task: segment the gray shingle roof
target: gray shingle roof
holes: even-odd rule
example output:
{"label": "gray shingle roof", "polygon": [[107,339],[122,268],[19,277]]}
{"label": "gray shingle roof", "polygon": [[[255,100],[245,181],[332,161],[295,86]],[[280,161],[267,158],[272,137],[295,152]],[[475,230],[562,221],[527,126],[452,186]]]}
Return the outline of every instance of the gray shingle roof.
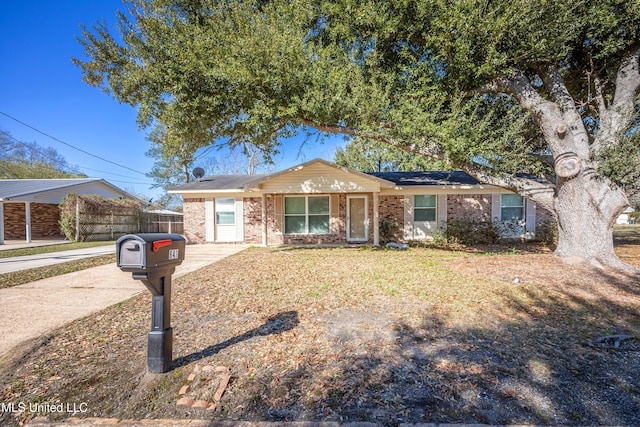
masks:
{"label": "gray shingle roof", "polygon": [[0,199],[7,200],[18,198],[24,196],[63,189],[79,185],[100,181],[103,181],[99,178],[84,178],[80,179],[16,179],[0,180]]}
{"label": "gray shingle roof", "polygon": [[367,174],[390,181],[394,183],[398,186],[415,186],[455,185],[480,185],[479,181],[462,171],[419,171],[415,172],[371,172]]}
{"label": "gray shingle roof", "polygon": [[198,181],[193,181],[171,189],[172,192],[176,192],[188,190],[243,190],[246,184],[267,175],[214,175],[212,176],[205,177]]}

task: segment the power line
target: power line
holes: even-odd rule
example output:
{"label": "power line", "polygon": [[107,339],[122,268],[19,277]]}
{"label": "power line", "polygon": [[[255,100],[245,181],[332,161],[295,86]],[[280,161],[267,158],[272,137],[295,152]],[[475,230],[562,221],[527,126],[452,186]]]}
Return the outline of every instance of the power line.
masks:
{"label": "power line", "polygon": [[[111,175],[121,177],[133,179],[137,179],[137,178],[125,175],[113,173],[114,172],[105,171],[97,169],[90,168],[85,166],[76,165],[72,165],[76,168],[94,171],[97,172],[105,173]],[[155,183],[150,182],[147,182],[139,181],[140,182],[136,182],[136,184],[147,184],[151,185]]]}
{"label": "power line", "polygon": [[[66,173],[79,173],[78,169],[85,169],[117,176],[136,180],[137,178],[129,176],[91,168],[79,165],[71,165],[54,157],[51,153],[46,153],[35,147],[39,147],[36,142],[32,145],[18,140],[14,137],[6,133],[5,137],[11,140],[16,145],[21,146],[29,150],[39,154],[53,163],[57,164],[61,168],[67,169]],[[109,179],[112,181],[134,184],[147,185],[152,185],[155,183],[149,182],[145,182],[139,181],[135,182],[127,181],[118,181],[114,179]]]}
{"label": "power line", "polygon": [[104,158],[93,154],[87,151],[74,146],[53,136],[34,127],[4,112],[0,111],[0,115],[1,114],[16,122],[58,142],[92,157],[131,171],[137,173],[141,175],[146,176],[145,174],[139,171]]}

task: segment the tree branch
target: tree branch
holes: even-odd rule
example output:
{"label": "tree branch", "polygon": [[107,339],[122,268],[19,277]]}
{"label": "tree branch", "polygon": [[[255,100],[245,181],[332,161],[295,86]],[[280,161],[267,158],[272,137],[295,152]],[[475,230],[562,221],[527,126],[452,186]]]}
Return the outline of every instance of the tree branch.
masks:
{"label": "tree branch", "polygon": [[323,132],[343,134],[371,139],[410,152],[443,161],[469,174],[481,182],[516,192],[536,202],[552,212],[554,211],[554,203],[555,187],[551,182],[521,176],[507,175],[496,175],[477,164],[470,162],[461,163],[453,162],[437,144],[429,144],[426,140],[419,144],[407,144],[385,136],[361,133],[357,128],[345,126],[320,124],[308,119],[301,119],[300,122],[304,125]]}
{"label": "tree branch", "polygon": [[640,88],[640,45],[635,45],[622,60],[616,76],[614,96],[613,101],[609,107],[599,104],[601,122],[597,137],[591,148],[592,151],[596,153],[606,146],[610,146],[618,140],[617,135],[624,130],[630,123],[635,112],[635,107],[636,97]]}

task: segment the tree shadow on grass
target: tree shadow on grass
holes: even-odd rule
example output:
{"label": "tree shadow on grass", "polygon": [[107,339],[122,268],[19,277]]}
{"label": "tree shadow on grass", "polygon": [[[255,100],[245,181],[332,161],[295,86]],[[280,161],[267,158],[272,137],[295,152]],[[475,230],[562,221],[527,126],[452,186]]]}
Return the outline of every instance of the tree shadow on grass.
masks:
{"label": "tree shadow on grass", "polygon": [[[395,340],[379,346],[371,341],[335,342],[335,353],[318,362],[317,353],[300,363],[298,368],[283,375],[269,370],[262,372],[256,382],[266,385],[251,412],[270,421],[300,420],[301,414],[307,414],[305,419],[349,421],[371,421],[389,425],[422,422],[455,423],[600,425],[640,425],[640,314],[638,310],[639,285],[631,279],[602,272],[599,283],[586,290],[579,280],[549,293],[530,287],[503,294],[500,302],[513,317],[494,319],[485,325],[451,323],[446,312],[430,313],[418,323],[395,323]],[[624,333],[637,337],[615,348],[597,344],[597,337],[615,333]],[[596,286],[609,286],[613,291],[599,293]]]}
{"label": "tree shadow on grass", "polygon": [[172,366],[173,369],[198,361],[216,354],[226,348],[250,339],[257,336],[265,336],[279,334],[290,330],[294,328],[299,324],[298,311],[289,311],[278,314],[267,319],[265,323],[258,327],[220,343],[210,346],[202,350],[179,358],[173,361]]}

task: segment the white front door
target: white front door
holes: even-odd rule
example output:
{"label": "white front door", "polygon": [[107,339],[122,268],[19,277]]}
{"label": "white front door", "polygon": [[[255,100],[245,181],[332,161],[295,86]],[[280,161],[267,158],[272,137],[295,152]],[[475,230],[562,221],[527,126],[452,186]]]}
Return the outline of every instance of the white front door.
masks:
{"label": "white front door", "polygon": [[347,199],[347,241],[368,241],[368,221],[367,196],[349,196]]}

